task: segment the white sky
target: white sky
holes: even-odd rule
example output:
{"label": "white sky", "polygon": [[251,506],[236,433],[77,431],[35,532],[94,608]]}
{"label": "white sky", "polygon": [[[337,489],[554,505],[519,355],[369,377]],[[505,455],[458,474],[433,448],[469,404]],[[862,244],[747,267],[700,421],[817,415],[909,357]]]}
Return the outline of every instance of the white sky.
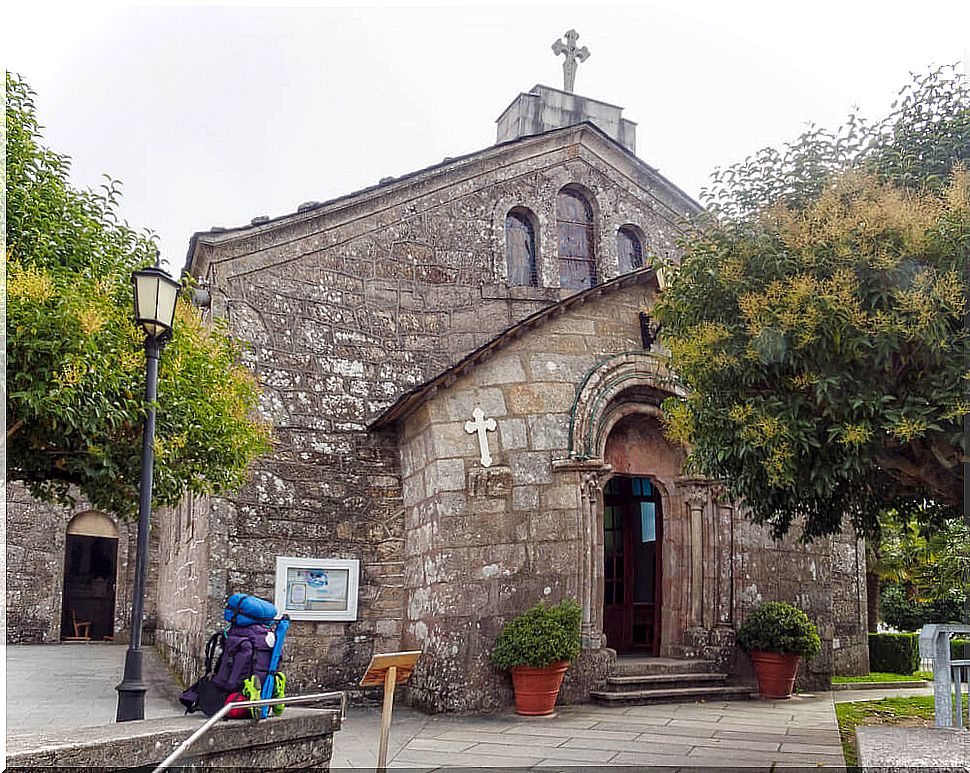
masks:
{"label": "white sky", "polygon": [[507,4],[484,7],[302,7],[137,7],[84,3],[27,6],[2,11],[3,59],[7,69],[21,74],[35,90],[47,145],[74,158],[73,178],[80,186],[98,186],[103,172],[124,182],[123,214],[132,226],[157,232],[165,262],[180,269],[192,232],[215,226],[238,226],[259,215],[281,216],[308,200],[325,200],[495,143],[495,120],[518,93],[540,83],[562,88],[561,60],[549,46],[571,26],[592,54],[577,72],[576,93],[624,106],[624,116],[638,123],[638,155],[696,198],[714,167],[735,162],[760,148],[793,140],[810,122],[837,127],[854,105],[870,118],[882,117],[911,72],[968,59],[970,2],[906,2],[698,0],[597,8]]}

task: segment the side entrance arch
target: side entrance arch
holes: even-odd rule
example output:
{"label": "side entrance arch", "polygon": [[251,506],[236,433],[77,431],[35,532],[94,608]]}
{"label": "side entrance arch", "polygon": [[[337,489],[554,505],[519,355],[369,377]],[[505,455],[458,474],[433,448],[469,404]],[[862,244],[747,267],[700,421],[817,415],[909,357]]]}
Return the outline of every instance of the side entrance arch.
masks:
{"label": "side entrance arch", "polygon": [[[62,612],[61,617],[61,639],[89,638],[93,640],[111,639],[114,635],[115,594],[118,557],[118,530],[112,519],[102,513],[87,511],[77,515],[69,522],[66,532]],[[77,627],[78,623],[89,625]]]}

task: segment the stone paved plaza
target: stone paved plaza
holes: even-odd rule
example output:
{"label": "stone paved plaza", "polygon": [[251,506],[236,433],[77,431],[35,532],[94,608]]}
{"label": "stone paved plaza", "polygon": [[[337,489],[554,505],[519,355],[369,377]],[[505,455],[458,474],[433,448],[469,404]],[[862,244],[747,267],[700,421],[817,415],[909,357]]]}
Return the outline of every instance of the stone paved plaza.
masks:
{"label": "stone paved plaza", "polygon": [[[842,766],[843,760],[830,692],[778,702],[760,701],[673,704],[619,708],[586,705],[561,708],[553,718],[524,718],[511,713],[474,716],[428,715],[399,706],[395,709],[391,740],[391,765],[400,768],[473,767],[566,767],[596,765],[769,767],[773,765],[812,766]],[[121,678],[125,648],[119,645],[81,644],[67,646],[7,646],[7,751],[22,748],[30,733],[113,723],[116,701],[115,685]],[[354,706],[335,738],[333,768],[375,766],[380,710]],[[146,669],[151,685],[145,710],[148,717],[181,716],[177,686],[150,648],[146,653]]]}
{"label": "stone paved plaza", "polygon": [[[399,768],[634,766],[770,768],[774,766],[844,766],[831,695],[826,693],[815,696],[800,696],[788,701],[757,701],[674,704],[621,708],[588,706],[561,707],[553,718],[526,718],[511,714],[471,717],[430,717],[397,709],[392,733],[391,766]],[[334,767],[373,766],[375,758],[373,744],[380,718],[376,709],[354,709],[335,741]]]}

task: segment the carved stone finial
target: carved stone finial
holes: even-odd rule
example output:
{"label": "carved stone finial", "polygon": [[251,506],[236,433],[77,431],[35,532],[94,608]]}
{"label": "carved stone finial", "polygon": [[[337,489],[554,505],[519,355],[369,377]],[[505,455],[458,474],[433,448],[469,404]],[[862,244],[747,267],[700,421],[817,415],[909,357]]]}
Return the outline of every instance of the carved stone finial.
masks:
{"label": "carved stone finial", "polygon": [[564,91],[573,92],[576,72],[578,66],[577,61],[583,62],[591,55],[585,46],[579,48],[575,47],[579,36],[577,32],[571,29],[565,33],[565,46],[561,40],[556,40],[552,46],[552,49],[556,55],[565,54],[565,60],[563,64],[564,78]]}

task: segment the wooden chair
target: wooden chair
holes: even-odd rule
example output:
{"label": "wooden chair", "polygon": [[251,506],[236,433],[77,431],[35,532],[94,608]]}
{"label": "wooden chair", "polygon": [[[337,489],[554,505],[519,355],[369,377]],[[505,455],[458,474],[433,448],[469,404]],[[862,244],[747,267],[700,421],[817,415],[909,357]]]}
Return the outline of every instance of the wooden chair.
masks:
{"label": "wooden chair", "polygon": [[91,631],[92,621],[80,621],[77,617],[76,611],[72,609],[71,614],[72,622],[74,630],[74,636],[70,637],[64,637],[65,640],[72,641],[91,641]]}

